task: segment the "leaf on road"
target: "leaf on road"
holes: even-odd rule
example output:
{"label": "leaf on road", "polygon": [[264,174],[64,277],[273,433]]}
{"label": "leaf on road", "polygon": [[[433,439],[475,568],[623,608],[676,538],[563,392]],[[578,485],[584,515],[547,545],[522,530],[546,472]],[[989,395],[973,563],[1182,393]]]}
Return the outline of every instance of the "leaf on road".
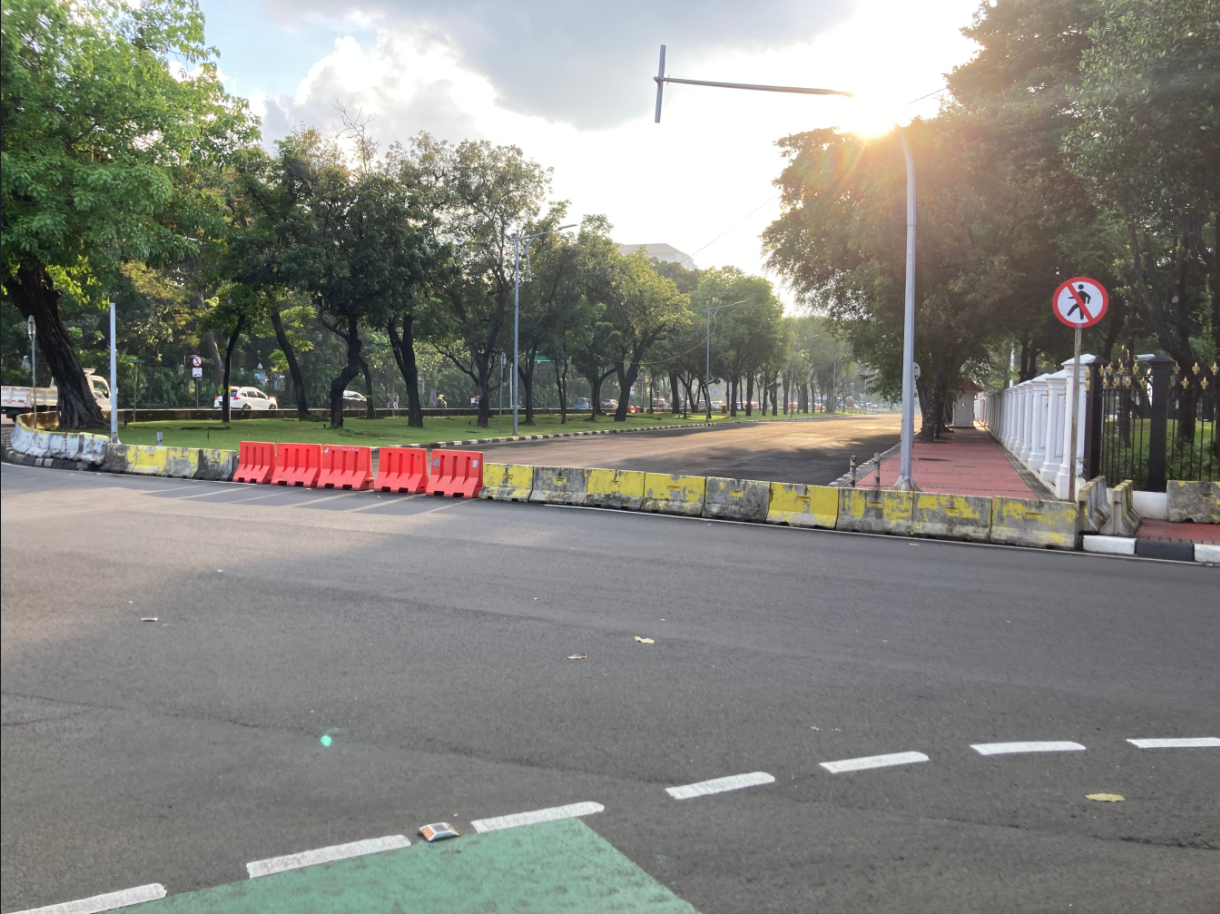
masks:
{"label": "leaf on road", "polygon": [[587,654],[583,653],[579,653],[571,655],[566,659],[573,660],[581,660],[587,658]]}
{"label": "leaf on road", "polygon": [[1125,797],[1115,794],[1103,793],[1088,794],[1086,798],[1092,800],[1102,802],[1120,802],[1125,800]]}
{"label": "leaf on road", "polygon": [[159,621],[159,617],[142,617],[140,621],[143,622],[155,622]]}
{"label": "leaf on road", "polygon": [[634,636],[634,640],[639,643],[646,644],[653,644],[655,643],[654,639],[641,637],[642,636]]}

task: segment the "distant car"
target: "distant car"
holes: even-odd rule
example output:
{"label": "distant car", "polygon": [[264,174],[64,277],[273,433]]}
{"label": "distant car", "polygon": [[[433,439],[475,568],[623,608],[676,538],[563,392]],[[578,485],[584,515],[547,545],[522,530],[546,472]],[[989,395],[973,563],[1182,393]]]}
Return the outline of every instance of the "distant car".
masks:
{"label": "distant car", "polygon": [[642,408],[633,404],[628,406],[628,412],[633,414],[636,413],[640,413],[642,410]]}
{"label": "distant car", "polygon": [[[257,388],[253,387],[230,387],[230,408],[246,411],[278,409],[278,403],[275,397],[269,396]],[[222,409],[222,397],[218,395],[214,401],[214,409]]]}
{"label": "distant car", "polygon": [[616,412],[618,408],[618,401],[615,399],[605,399],[601,401],[600,407],[603,412]]}
{"label": "distant car", "polygon": [[659,410],[665,410],[669,408],[669,403],[663,398],[653,398],[652,405],[654,411]]}
{"label": "distant car", "polygon": [[577,397],[572,410],[591,410],[592,408],[590,399],[586,397]]}
{"label": "distant car", "polygon": [[356,391],[345,389],[343,393],[343,409],[366,409],[368,401],[366,397],[362,394]]}

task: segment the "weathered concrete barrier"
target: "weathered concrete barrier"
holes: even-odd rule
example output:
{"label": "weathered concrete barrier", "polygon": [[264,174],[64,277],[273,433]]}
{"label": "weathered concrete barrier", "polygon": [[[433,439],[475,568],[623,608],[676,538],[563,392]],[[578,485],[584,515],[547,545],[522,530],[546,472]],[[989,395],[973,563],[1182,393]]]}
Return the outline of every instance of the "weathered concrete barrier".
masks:
{"label": "weathered concrete barrier", "polygon": [[484,463],[483,484],[478,497],[491,500],[528,502],[532,491],[534,470],[533,466],[490,463]]}
{"label": "weathered concrete barrier", "polygon": [[581,506],[585,504],[589,469],[581,468],[533,467],[533,483],[531,493],[528,498],[529,502]]}
{"label": "weathered concrete barrier", "polygon": [[915,493],[911,519],[911,535],[979,542],[988,542],[991,528],[992,502],[990,497]]}
{"label": "weathered concrete barrier", "polygon": [[834,529],[838,517],[841,489],[834,487],[779,483],[771,483],[769,505],[766,522],[772,524],[829,529]]}
{"label": "weathered concrete barrier", "polygon": [[102,470],[106,472],[210,480],[230,480],[236,471],[239,456],[236,451],[216,449],[107,444]]}
{"label": "weathered concrete barrier", "polygon": [[1105,535],[1124,537],[1133,537],[1142,519],[1134,507],[1134,486],[1132,480],[1126,480],[1108,490],[1108,496],[1110,504],[1109,517],[1099,532]]}
{"label": "weathered concrete barrier", "polygon": [[840,501],[835,529],[856,532],[883,533],[910,536],[912,523],[913,493],[879,489],[841,488]]}
{"label": "weathered concrete barrier", "polygon": [[595,507],[640,510],[644,499],[645,483],[645,473],[641,471],[614,470],[594,468],[589,470],[586,485],[586,505]]}
{"label": "weathered concrete barrier", "polygon": [[707,480],[702,477],[645,473],[644,494],[641,506],[642,511],[700,517],[703,508]]}
{"label": "weathered concrete barrier", "polygon": [[770,496],[770,483],[760,481],[719,477],[707,477],[705,495],[702,513],[703,517],[746,521],[765,522],[768,512]]}
{"label": "weathered concrete barrier", "polygon": [[38,428],[31,425],[31,417],[27,415],[18,415],[10,440],[10,447],[17,453],[36,458],[53,458],[99,466],[104,462],[108,436],[84,433],[60,432],[53,430],[54,413],[42,413],[38,415]]}
{"label": "weathered concrete barrier", "polygon": [[1077,549],[1079,522],[1077,505],[1067,502],[1038,501],[996,496],[992,499],[991,542],[1001,544],[1043,547],[1071,550]]}
{"label": "weathered concrete barrier", "polygon": [[1077,494],[1077,500],[1080,507],[1080,523],[1082,533],[1099,534],[1109,519],[1111,509],[1105,477],[1099,476],[1086,483]]}
{"label": "weathered concrete barrier", "polygon": [[1167,520],[1171,522],[1192,521],[1196,523],[1220,524],[1220,482],[1200,481],[1173,481],[1168,482],[1166,487],[1167,501]]}

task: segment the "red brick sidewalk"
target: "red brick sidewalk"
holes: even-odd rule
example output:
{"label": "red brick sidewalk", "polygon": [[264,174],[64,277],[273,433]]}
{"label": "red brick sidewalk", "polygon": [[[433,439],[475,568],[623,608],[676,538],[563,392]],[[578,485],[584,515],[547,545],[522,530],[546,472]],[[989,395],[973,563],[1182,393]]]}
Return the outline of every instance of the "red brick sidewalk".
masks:
{"label": "red brick sidewalk", "polygon": [[[989,433],[978,429],[957,429],[940,439],[945,443],[914,443],[912,473],[917,488],[928,493],[1011,497],[1029,499],[1046,498],[1045,493],[1033,491],[1013,466]],[[882,462],[881,487],[892,487],[897,481],[900,456],[897,452]],[[874,477],[870,474],[860,479],[857,486],[872,486]]]}
{"label": "red brick sidewalk", "polygon": [[1176,542],[1220,543],[1220,524],[1199,524],[1188,522],[1178,523],[1159,520],[1143,519],[1136,532],[1136,538],[1141,539]]}

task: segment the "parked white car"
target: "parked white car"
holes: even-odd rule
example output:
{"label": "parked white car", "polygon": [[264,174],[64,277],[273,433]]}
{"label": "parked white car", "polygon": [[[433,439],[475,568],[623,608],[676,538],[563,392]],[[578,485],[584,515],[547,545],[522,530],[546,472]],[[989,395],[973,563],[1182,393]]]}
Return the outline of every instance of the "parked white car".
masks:
{"label": "parked white car", "polygon": [[[278,409],[278,403],[276,399],[253,387],[230,387],[230,408],[244,410],[261,410]],[[218,395],[214,401],[214,409],[222,409],[222,397]]]}

